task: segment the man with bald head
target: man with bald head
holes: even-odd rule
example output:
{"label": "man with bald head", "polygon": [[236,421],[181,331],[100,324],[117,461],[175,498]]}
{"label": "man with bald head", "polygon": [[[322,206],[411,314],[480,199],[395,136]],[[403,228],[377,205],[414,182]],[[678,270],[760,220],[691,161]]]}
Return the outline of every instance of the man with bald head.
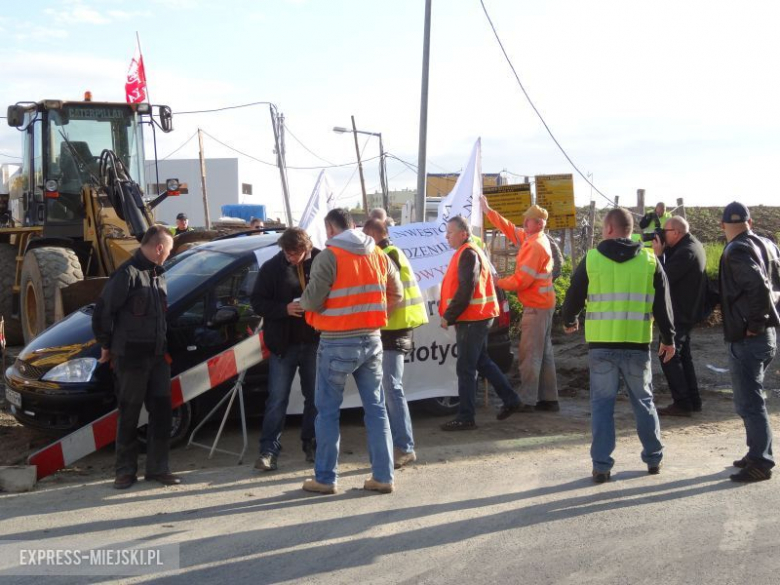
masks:
{"label": "man with bald head", "polygon": [[690,417],[693,412],[701,411],[701,399],[690,348],[691,330],[703,317],[704,301],[707,289],[706,254],[703,245],[690,233],[687,219],[674,215],[664,223],[663,240],[657,233],[652,243],[653,249],[667,276],[672,304],[675,328],[674,341],[676,352],[672,359],[661,365],[672,395],[673,404],[658,408],[658,415]]}
{"label": "man with bald head", "polygon": [[659,422],[654,404],[650,355],[653,321],[657,323],[661,338],[658,354],[664,362],[672,359],[675,353],[673,342],[675,333],[666,276],[655,256],[639,242],[632,241],[633,219],[627,209],[616,208],[609,211],[603,221],[603,242],[589,252],[574,271],[561,311],[566,333],[570,334],[579,329],[578,315],[586,305],[585,328],[590,375],[591,422],[593,438],[591,448],[593,482],[600,483],[609,482],[614,462],[612,455],[616,442],[614,415],[615,404],[621,381],[625,384],[635,415],[637,432],[643,447],[641,456],[650,474],[659,474],[663,455]]}

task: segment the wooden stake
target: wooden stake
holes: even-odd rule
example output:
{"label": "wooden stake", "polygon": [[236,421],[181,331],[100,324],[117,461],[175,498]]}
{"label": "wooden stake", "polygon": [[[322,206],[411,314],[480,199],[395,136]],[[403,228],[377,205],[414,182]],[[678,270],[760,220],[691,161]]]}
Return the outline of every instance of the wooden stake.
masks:
{"label": "wooden stake", "polygon": [[588,248],[589,250],[593,248],[595,231],[596,204],[595,200],[590,202],[589,217],[589,237]]}

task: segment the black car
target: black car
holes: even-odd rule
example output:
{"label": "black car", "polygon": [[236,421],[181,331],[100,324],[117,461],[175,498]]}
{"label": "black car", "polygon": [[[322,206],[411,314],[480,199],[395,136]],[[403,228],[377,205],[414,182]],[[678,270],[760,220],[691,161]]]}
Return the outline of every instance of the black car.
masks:
{"label": "black car", "polygon": [[[278,234],[260,234],[222,239],[197,246],[173,258],[166,264],[168,288],[168,349],[172,360],[171,369],[174,376],[206,360],[251,335],[261,321],[251,308],[250,297],[258,271],[258,257],[261,263],[276,254]],[[67,433],[87,424],[115,407],[116,403],[109,364],[97,364],[101,349],[93,337],[91,322],[94,305],[88,305],[48,328],[22,350],[14,364],[5,371],[6,398],[16,419],[25,425],[59,433]],[[226,382],[222,387],[206,393],[174,411],[174,441],[184,438],[194,423],[209,411],[232,385]],[[512,362],[508,332],[509,321],[508,302],[501,300],[502,313],[491,331],[488,345],[491,356],[505,372]],[[248,413],[262,412],[267,376],[267,362],[263,362],[247,371],[244,387]],[[430,410],[448,415],[457,408],[457,398],[445,397],[425,400]]]}

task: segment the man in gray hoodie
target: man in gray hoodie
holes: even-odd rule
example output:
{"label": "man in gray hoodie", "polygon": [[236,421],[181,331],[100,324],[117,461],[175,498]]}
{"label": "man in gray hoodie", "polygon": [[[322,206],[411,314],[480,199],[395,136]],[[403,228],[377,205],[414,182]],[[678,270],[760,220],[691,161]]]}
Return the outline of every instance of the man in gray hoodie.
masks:
{"label": "man in gray hoodie", "polygon": [[388,316],[403,299],[403,290],[398,271],[376,245],[371,237],[354,229],[354,222],[346,209],[333,209],[325,216],[326,247],[313,262],[309,282],[300,300],[309,324],[321,333],[317,361],[317,377],[315,393],[317,450],[315,458],[315,478],[305,480],[303,490],[320,493],[336,493],[338,455],[340,438],[339,425],[340,409],[347,377],[350,373],[354,377],[363,405],[372,475],[364,484],[364,489],[385,493],[394,491],[392,441],[382,388],[382,349],[380,329],[388,323]]}

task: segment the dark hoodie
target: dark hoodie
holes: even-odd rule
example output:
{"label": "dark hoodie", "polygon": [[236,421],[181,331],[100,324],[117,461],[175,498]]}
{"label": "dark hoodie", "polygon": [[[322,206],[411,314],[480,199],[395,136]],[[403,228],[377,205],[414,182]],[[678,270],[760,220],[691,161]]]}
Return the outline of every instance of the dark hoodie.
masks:
{"label": "dark hoodie", "polygon": [[[667,345],[672,345],[674,336],[674,322],[667,278],[659,262],[657,263],[653,284],[655,291],[653,307],[653,315],[660,332],[661,341]],[[586,267],[586,258],[583,258],[573,274],[562,308],[562,316],[566,327],[573,326],[586,303],[589,282]],[[642,243],[625,238],[603,240],[596,249],[609,259],[619,263],[623,263],[636,257],[642,249]],[[649,344],[621,343],[590,343],[589,348],[594,349],[603,348],[648,350]]]}

